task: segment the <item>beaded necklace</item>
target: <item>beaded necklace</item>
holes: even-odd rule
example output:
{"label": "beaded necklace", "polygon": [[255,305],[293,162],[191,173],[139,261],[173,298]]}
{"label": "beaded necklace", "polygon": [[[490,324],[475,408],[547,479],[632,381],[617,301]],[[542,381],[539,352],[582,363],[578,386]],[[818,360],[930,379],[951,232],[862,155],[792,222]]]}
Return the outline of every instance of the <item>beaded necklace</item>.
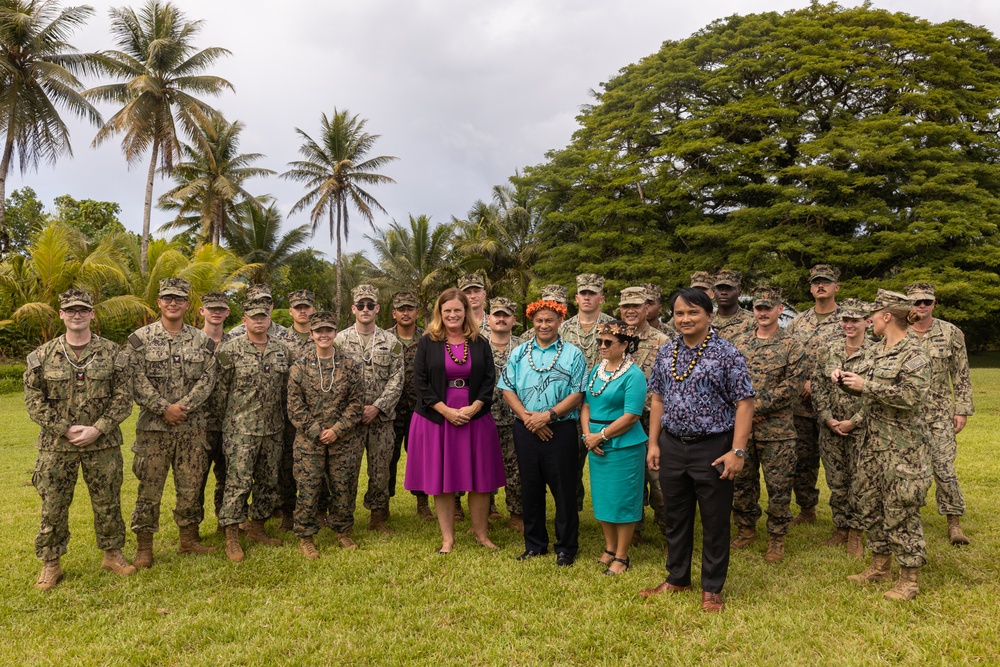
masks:
{"label": "beaded necklace", "polygon": [[561,337],[558,337],[556,345],[556,354],[549,366],[543,369],[540,369],[536,367],[533,361],[533,346],[529,345],[527,350],[529,359],[529,365],[536,373],[546,373],[550,371],[554,368],[563,349],[563,342]]}
{"label": "beaded necklace", "polygon": [[361,358],[364,363],[369,364],[371,363],[373,356],[373,352],[375,340],[375,331],[372,332],[367,351],[365,347],[364,341],[361,334],[357,329],[356,323],[352,328],[356,337],[357,337],[359,346],[361,349]]}
{"label": "beaded necklace", "polygon": [[707,346],[714,336],[714,331],[710,330],[708,335],[704,341],[698,347],[694,357],[683,375],[678,375],[677,370],[677,360],[679,349],[683,342],[680,336],[673,350],[672,359],[672,375],[677,382],[683,382],[690,376],[705,350]]}
{"label": "beaded necklace", "polygon": [[454,363],[460,365],[467,363],[469,356],[469,347],[468,340],[465,340],[463,344],[463,355],[461,360],[457,359],[454,355],[451,348],[451,344],[446,341],[446,349],[449,356]]}
{"label": "beaded necklace", "polygon": [[91,357],[92,358],[80,366],[73,362],[66,349],[65,342],[65,336],[60,338],[60,342],[64,356],[69,364],[78,371],[81,371],[88,367],[94,360],[97,356],[96,354]]}
{"label": "beaded necklace", "polygon": [[328,393],[332,391],[335,380],[335,373],[336,367],[335,352],[334,356],[330,357],[331,366],[330,377],[330,384],[328,388],[324,386],[322,363],[322,359],[320,358],[318,348],[317,348],[316,353],[317,363],[317,367],[319,371],[319,380],[320,390],[324,393]]}
{"label": "beaded necklace", "polygon": [[[634,363],[630,355],[626,354],[623,360],[618,367],[613,373],[609,374],[605,371],[607,364],[606,358],[601,362],[591,379],[588,388],[591,395],[595,397],[600,396],[609,385],[615,380],[621,377]],[[598,391],[593,390],[594,382],[599,377],[604,383]]]}

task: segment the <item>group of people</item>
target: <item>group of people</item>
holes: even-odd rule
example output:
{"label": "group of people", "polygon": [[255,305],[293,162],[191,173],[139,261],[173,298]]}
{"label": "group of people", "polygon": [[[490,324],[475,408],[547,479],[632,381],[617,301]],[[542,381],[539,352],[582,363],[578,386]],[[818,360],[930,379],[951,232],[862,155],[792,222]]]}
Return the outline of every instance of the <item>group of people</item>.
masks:
{"label": "group of people", "polygon": [[[523,561],[549,553],[545,493],[554,496],[556,565],[572,566],[578,554],[584,471],[588,465],[592,508],[603,530],[605,574],[620,575],[630,568],[629,548],[643,539],[645,504],[666,541],[668,578],[640,595],[690,591],[695,509],[702,517],[702,609],[720,612],[731,549],[748,548],[757,539],[761,469],[768,492],[766,562],[782,561],[788,528],[817,520],[819,460],[823,460],[835,531],[825,543],[861,557],[865,530],[872,564],[852,580],[864,583],[890,579],[892,553],[902,569],[889,598],[913,599],[926,553],[919,513],[933,478],[952,544],[968,544],[958,520],[966,511],[955,473],[956,436],[973,410],[964,337],[955,326],[933,317],[934,286],[915,282],[902,294],[880,289],[874,303],[837,299],[839,272],[822,264],[810,270],[810,290],[817,304],[781,329],[782,290],[760,284],[752,290],[752,312],[740,306],[740,274],[698,272],[670,298],[671,320],[662,323],[660,289],[650,283],[621,290],[618,320],[602,312],[605,279],[592,273],[577,276],[577,315],[568,319],[568,290],[548,284],[524,311],[532,327],[513,336],[519,306],[505,297],[488,298],[483,277],[470,273],[438,297],[425,330],[416,325],[420,302],[406,290],[392,295],[393,328],[378,328],[378,289],[362,284],[352,291],[353,324],[339,333],[336,314],[316,311],[314,295],[305,289],[289,294],[291,329],[271,321],[274,300],[266,284],[248,288],[241,325],[225,333],[229,297],[221,292],[201,295],[202,330],[185,324],[191,286],[177,277],[159,283],[160,320],[133,333],[122,348],[91,333],[93,299],[81,289],[59,295],[65,333],[29,354],[24,378],[27,412],[41,427],[33,482],[43,501],[35,554],[45,563],[35,587],[48,590],[58,583],[69,538],[68,511],[80,467],[91,494],[103,567],[123,576],[151,566],[165,477],[173,469],[181,554],[213,552],[200,538],[208,476],[214,470],[216,515],[230,561],[245,559],[241,539],[280,545],[265,529],[267,519],[280,514],[279,531],[294,531],[303,557],[319,558],[313,538],[323,526],[332,529],[343,549],[357,549],[352,534],[361,463],[366,458],[368,529],[391,534],[389,506],[402,449],[407,451],[403,487],[415,496],[417,514],[440,525],[442,556],[455,549],[455,521],[464,517],[460,496],[466,493],[475,541],[493,551],[489,523],[501,518],[495,500],[503,487],[511,527],[524,533]],[[138,548],[132,565],[121,554],[126,531],[119,506],[123,472],[121,424],[135,401],[141,407],[133,448],[138,491],[131,522]]]}

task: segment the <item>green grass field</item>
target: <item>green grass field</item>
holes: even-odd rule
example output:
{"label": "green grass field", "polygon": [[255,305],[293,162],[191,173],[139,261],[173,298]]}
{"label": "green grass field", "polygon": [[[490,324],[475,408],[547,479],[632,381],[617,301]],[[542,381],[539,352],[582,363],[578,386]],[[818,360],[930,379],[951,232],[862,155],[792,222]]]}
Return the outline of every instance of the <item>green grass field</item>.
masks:
{"label": "green grass field", "polygon": [[[63,559],[64,581],[47,595],[32,588],[40,567],[32,549],[41,504],[31,484],[36,426],[25,416],[21,395],[0,396],[0,558],[6,572],[0,585],[0,665],[309,665],[354,664],[519,665],[567,664],[876,665],[997,664],[1000,659],[1000,526],[996,434],[1000,429],[1000,368],[973,368],[978,412],[961,435],[958,468],[970,513],[962,523],[973,544],[960,550],[947,545],[945,523],[931,505],[923,509],[930,564],[922,572],[921,595],[912,603],[890,603],[880,595],[889,585],[858,588],[844,579],[864,567],[841,551],[817,546],[832,529],[824,493],[819,522],[790,533],[785,561],[773,567],[763,562],[764,539],[747,551],[734,552],[727,587],[727,610],[721,615],[702,614],[698,592],[643,600],[636,591],[664,579],[660,537],[632,551],[633,569],[620,577],[604,577],[595,562],[604,545],[588,505],[582,515],[581,552],[576,567],[556,569],[553,557],[518,563],[514,559],[524,548],[519,534],[498,525],[491,534],[502,550],[494,554],[476,545],[463,522],[454,553],[441,558],[437,526],[416,519],[412,497],[403,491],[392,500],[394,536],[370,534],[363,528],[368,512],[358,510],[357,552],[339,552],[331,532],[324,530],[317,542],[323,558],[309,562],[298,554],[295,537],[286,534],[283,548],[250,546],[243,564],[228,563],[211,514],[201,531],[220,550],[209,556],[177,556],[177,529],[170,519],[174,491],[168,485],[153,569],[122,579],[100,570],[86,488],[80,480],[72,513],[70,553]],[[136,481],[127,471],[122,505],[127,523],[135,498]],[[135,552],[135,536],[129,532],[125,552],[130,561]],[[125,424],[126,444],[133,440],[134,417]]]}

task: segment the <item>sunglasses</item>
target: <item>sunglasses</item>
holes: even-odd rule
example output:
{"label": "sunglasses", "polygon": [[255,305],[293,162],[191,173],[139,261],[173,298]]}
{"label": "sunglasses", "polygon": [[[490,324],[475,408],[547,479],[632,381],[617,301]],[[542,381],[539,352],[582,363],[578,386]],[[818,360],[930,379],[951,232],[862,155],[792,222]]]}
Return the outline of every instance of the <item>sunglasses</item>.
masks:
{"label": "sunglasses", "polygon": [[371,310],[373,311],[377,308],[377,304],[369,301],[365,301],[357,304],[355,304],[355,308],[360,311],[367,310]]}
{"label": "sunglasses", "polygon": [[188,297],[173,296],[163,296],[159,299],[167,304],[175,303],[179,304],[188,303]]}
{"label": "sunglasses", "polygon": [[922,299],[920,300],[916,300],[915,303],[916,306],[931,306],[936,302],[932,299]]}
{"label": "sunglasses", "polygon": [[619,342],[614,339],[598,339],[597,344],[599,348],[610,347],[614,344]]}

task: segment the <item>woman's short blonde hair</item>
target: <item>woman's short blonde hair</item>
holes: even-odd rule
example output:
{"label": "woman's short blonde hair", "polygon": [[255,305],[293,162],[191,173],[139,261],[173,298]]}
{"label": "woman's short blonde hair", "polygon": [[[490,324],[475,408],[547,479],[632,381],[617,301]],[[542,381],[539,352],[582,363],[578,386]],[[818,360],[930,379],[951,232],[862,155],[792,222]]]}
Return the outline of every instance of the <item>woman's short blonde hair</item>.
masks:
{"label": "woman's short blonde hair", "polygon": [[479,335],[479,329],[472,317],[471,309],[467,296],[460,290],[456,288],[448,288],[441,293],[436,301],[431,321],[426,330],[431,339],[437,341],[444,341],[448,337],[441,313],[443,304],[456,299],[461,302],[465,310],[463,329],[463,336],[468,340],[472,341],[477,339]]}

